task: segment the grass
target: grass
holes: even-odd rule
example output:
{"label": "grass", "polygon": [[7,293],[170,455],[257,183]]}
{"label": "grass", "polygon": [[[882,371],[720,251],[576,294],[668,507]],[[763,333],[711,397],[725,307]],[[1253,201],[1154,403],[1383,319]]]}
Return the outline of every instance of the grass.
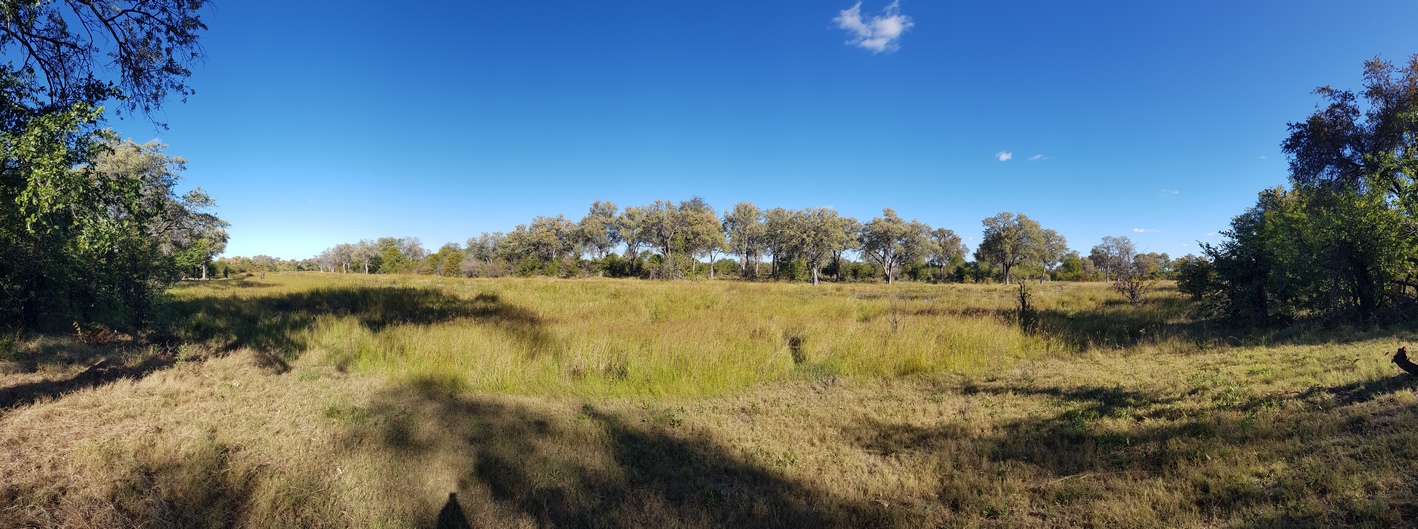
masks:
{"label": "grass", "polygon": [[180,287],[173,292],[182,339],[221,351],[246,347],[279,352],[288,360],[310,350],[323,350],[347,368],[407,378],[434,377],[457,379],[471,391],[520,394],[602,396],[719,395],[771,381],[828,375],[878,379],[944,373],[975,373],[1008,367],[1012,362],[1053,352],[1144,343],[1187,314],[1188,307],[1172,294],[1140,309],[1115,303],[1106,290],[1095,286],[1059,285],[1040,289],[1041,332],[1023,332],[1017,323],[1010,289],[967,285],[835,285],[656,282],[605,280],[564,281],[541,279],[459,280],[375,276],[322,277],[314,274],[278,276],[270,283],[220,282]]}
{"label": "grass", "polygon": [[460,518],[472,526],[545,526],[1204,527],[1406,526],[1418,519],[1418,380],[1399,374],[1387,357],[1414,338],[1413,330],[1299,327],[1241,336],[1191,320],[1189,302],[1166,288],[1141,307],[1123,303],[1100,285],[1046,284],[1035,288],[1036,324],[1022,331],[1013,313],[1016,291],[1000,285],[847,285],[525,280],[484,281],[271,274],[266,282],[220,281],[174,288],[170,335],[146,345],[83,346],[54,338],[17,337],[0,385],[0,476],[0,526],[195,526],[424,527]]}

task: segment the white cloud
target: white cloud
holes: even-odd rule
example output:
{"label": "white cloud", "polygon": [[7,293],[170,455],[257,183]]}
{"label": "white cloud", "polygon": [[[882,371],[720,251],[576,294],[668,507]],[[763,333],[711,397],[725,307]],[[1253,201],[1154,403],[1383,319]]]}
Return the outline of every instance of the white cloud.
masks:
{"label": "white cloud", "polygon": [[1028,158],[1029,161],[1035,161],[1044,160],[1047,158],[1043,155],[1041,154],[1037,154]]}
{"label": "white cloud", "polygon": [[1204,236],[1208,237],[1212,237],[1217,235],[1217,233],[1215,232],[1209,232],[1204,235]]}
{"label": "white cloud", "polygon": [[1013,155],[1012,153],[1005,151],[1001,151],[996,154],[997,159],[1002,162],[1012,159]]}
{"label": "white cloud", "polygon": [[1164,196],[1170,196],[1179,194],[1179,190],[1173,190],[1163,188],[1165,189],[1161,189],[1161,194]]}
{"label": "white cloud", "polygon": [[1133,228],[1132,232],[1139,233],[1156,233],[1161,231],[1156,229]]}
{"label": "white cloud", "polygon": [[881,15],[864,20],[861,14],[861,1],[848,9],[842,11],[833,19],[841,29],[846,30],[852,38],[846,43],[879,53],[886,51],[894,51],[899,48],[897,41],[904,32],[915,25],[911,18],[900,14],[899,0],[887,6]]}

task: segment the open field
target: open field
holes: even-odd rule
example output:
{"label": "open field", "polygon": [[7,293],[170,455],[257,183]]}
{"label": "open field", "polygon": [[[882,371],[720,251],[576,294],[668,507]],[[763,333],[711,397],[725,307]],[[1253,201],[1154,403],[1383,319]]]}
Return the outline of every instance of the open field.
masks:
{"label": "open field", "polygon": [[1034,322],[1021,330],[1013,287],[973,285],[826,285],[560,280],[466,280],[272,273],[266,281],[228,280],[178,286],[168,306],[171,330],[151,345],[83,345],[64,338],[24,338],[5,351],[0,380],[0,526],[320,526],[427,527],[463,516],[471,526],[848,526],[1393,527],[1418,521],[1418,380],[1399,374],[1388,356],[1418,336],[1412,329],[1293,328],[1243,336],[1191,320],[1192,305],[1166,286],[1142,306],[1130,306],[1100,284],[1034,285]]}

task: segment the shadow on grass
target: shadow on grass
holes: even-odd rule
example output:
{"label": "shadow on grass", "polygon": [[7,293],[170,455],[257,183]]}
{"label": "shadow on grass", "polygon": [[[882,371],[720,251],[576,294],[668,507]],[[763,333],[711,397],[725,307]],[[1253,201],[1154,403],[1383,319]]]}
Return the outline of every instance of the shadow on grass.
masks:
{"label": "shadow on grass", "polygon": [[1342,344],[1368,340],[1381,336],[1413,335],[1418,328],[1413,322],[1379,322],[1350,326],[1306,320],[1281,326],[1262,326],[1232,325],[1222,320],[1198,318],[1196,302],[1182,296],[1152,296],[1136,306],[1121,299],[1109,299],[1094,305],[1071,309],[1052,307],[1034,307],[1030,317],[1021,321],[1018,309],[930,306],[911,309],[907,313],[917,316],[955,316],[969,318],[990,318],[1018,324],[1026,333],[1044,336],[1064,344],[1072,350],[1107,349],[1124,349],[1147,344],[1193,347],[1197,350],[1220,347],[1252,347],[1261,346]]}
{"label": "shadow on grass", "polygon": [[42,399],[56,398],[68,393],[82,389],[100,386],[121,379],[139,379],[150,373],[173,365],[176,361],[174,357],[163,355],[150,357],[135,365],[127,366],[110,359],[105,359],[66,380],[33,382],[0,389],[0,411],[11,408],[31,404]]}
{"label": "shadow on grass", "polygon": [[[993,427],[983,429],[965,418],[928,427],[863,417],[846,424],[842,434],[866,451],[932,468],[951,469],[942,475],[937,499],[953,511],[987,524],[1036,525],[1041,511],[1052,525],[1100,525],[1109,520],[1096,516],[1100,504],[1132,497],[1146,505],[1130,523],[1140,526],[1190,525],[1197,513],[1210,524],[1252,527],[1412,527],[1418,516],[1413,488],[1389,483],[1384,470],[1401,477],[1417,473],[1418,411],[1407,404],[1373,402],[1383,395],[1418,387],[1418,377],[1402,376],[1321,389],[1295,397],[1302,405],[1268,409],[1262,416],[1249,404],[1173,409],[1183,398],[1119,388],[966,386],[961,394],[1002,399],[1041,397],[1056,399],[1049,413],[989,420]],[[992,403],[967,409],[994,415]]]}
{"label": "shadow on grass", "polygon": [[1400,374],[1380,379],[1361,381],[1329,388],[1312,388],[1303,396],[1309,396],[1322,392],[1332,395],[1339,404],[1346,405],[1364,403],[1401,390],[1418,388],[1418,376],[1406,374]]}
{"label": "shadow on grass", "polygon": [[[519,518],[543,527],[875,527],[912,526],[910,514],[833,496],[753,463],[709,437],[686,430],[670,415],[650,413],[643,417],[602,411],[590,405],[564,410],[540,410],[505,399],[462,396],[437,381],[425,381],[377,397],[359,423],[350,426],[347,445],[390,453],[401,460],[419,461],[441,453],[440,461],[454,460],[458,498],[468,498],[472,526],[497,526]],[[420,477],[408,473],[389,477],[390,481],[408,480],[411,489]],[[428,519],[433,519],[434,505],[427,506]]]}
{"label": "shadow on grass", "polygon": [[210,344],[221,351],[249,348],[269,354],[276,370],[287,361],[294,359],[307,348],[306,334],[320,318],[328,316],[353,318],[363,327],[376,334],[393,325],[427,325],[464,320],[496,328],[529,346],[532,351],[545,350],[553,340],[542,328],[542,322],[536,314],[500,299],[496,294],[482,293],[469,300],[434,288],[386,287],[326,287],[272,296],[211,296],[168,302],[165,307],[167,322],[181,341]]}

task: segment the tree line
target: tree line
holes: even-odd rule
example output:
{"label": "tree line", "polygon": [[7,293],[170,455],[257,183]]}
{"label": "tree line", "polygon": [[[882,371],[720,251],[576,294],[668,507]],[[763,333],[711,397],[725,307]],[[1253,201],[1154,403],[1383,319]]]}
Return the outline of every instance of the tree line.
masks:
{"label": "tree line", "polygon": [[981,244],[971,253],[956,231],[905,219],[889,208],[865,223],[828,207],[763,209],[750,202],[740,202],[720,213],[698,196],[682,202],[659,200],[647,205],[621,208],[609,201],[594,201],[581,219],[540,216],[507,232],[484,232],[463,244],[449,243],[430,253],[417,238],[381,238],[338,244],[307,260],[282,262],[265,257],[224,259],[217,265],[236,272],[285,269],[349,273],[412,273],[459,277],[494,277],[514,275],[638,277],[657,280],[692,277],[806,281],[816,284],[824,280],[847,281],[1014,282],[1019,279],[1134,281],[1144,290],[1154,280],[1170,276],[1175,262],[1166,254],[1138,252],[1128,237],[1106,237],[1086,255],[1070,249],[1064,236],[1025,215],[1005,212],[983,220]]}

